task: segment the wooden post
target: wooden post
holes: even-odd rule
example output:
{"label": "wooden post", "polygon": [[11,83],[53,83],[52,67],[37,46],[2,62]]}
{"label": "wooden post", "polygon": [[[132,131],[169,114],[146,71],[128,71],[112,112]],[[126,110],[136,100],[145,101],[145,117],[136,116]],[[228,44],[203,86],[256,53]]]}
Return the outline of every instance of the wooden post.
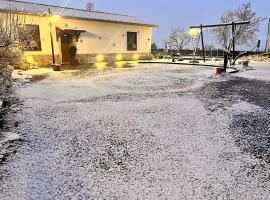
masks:
{"label": "wooden post", "polygon": [[[202,30],[203,28],[207,28],[222,27],[232,26],[232,46],[233,50],[232,55],[233,53],[233,58],[235,58],[235,29],[237,25],[251,24],[250,23],[250,21],[242,21],[240,22],[224,23],[217,24],[201,25],[195,26],[191,26],[190,29],[195,28],[200,28]],[[203,36],[202,31],[200,35]],[[217,51],[217,57],[218,55],[218,49]],[[270,37],[269,35],[269,39],[270,41]],[[228,54],[227,57],[229,56]],[[229,50],[231,50],[230,48]],[[203,43],[203,40],[202,41]],[[226,55],[225,56],[226,58]]]}
{"label": "wooden post", "polygon": [[232,47],[233,49],[232,54],[234,60],[235,57],[235,24],[236,23],[232,22]]}
{"label": "wooden post", "polygon": [[53,64],[55,64],[55,58],[54,45],[53,38],[52,29],[52,25],[51,12],[50,8],[48,8],[48,12],[50,20],[50,25],[49,23],[50,29],[50,34],[51,44],[52,56]]}
{"label": "wooden post", "polygon": [[201,36],[202,48],[203,56],[204,64],[206,60],[205,59],[205,50],[204,43],[203,30],[202,25],[200,26],[201,32]]}
{"label": "wooden post", "polygon": [[228,62],[228,53],[226,52],[224,52],[224,70],[226,74]]}

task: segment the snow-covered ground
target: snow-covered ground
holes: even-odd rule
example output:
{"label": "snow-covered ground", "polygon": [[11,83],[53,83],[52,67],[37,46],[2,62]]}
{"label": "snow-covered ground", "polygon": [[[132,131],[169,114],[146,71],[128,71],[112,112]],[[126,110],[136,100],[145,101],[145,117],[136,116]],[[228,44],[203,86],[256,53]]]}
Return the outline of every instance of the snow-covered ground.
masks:
{"label": "snow-covered ground", "polygon": [[[121,69],[105,74],[92,77],[76,79],[52,80],[45,79],[20,90],[21,97],[24,101],[24,109],[17,116],[20,120],[18,134],[23,136],[26,141],[16,154],[0,167],[0,199],[6,200],[13,199],[148,199],[270,199],[269,128],[269,83],[228,76],[215,77],[215,68],[157,64],[148,64],[133,68]],[[264,91],[265,99],[260,98],[259,91]]]}
{"label": "snow-covered ground", "polygon": [[235,76],[247,78],[254,79],[258,79],[263,80],[270,81],[270,63],[256,62],[254,61],[249,64],[250,66],[250,70],[245,70],[240,72],[242,73],[236,73]]}

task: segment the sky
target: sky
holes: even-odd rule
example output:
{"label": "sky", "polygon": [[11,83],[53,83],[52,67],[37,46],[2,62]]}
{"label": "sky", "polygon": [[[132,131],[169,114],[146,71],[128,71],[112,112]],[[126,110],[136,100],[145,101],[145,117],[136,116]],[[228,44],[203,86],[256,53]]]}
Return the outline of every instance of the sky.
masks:
{"label": "sky", "polygon": [[[43,3],[55,5],[66,6],[76,8],[85,8],[85,5],[90,1],[95,4],[95,10],[107,12],[111,12],[136,16],[148,22],[159,25],[159,28],[155,28],[153,32],[153,41],[157,43],[160,48],[163,45],[162,40],[166,38],[173,27],[189,28],[191,25],[195,25],[211,23],[219,23],[219,16],[227,10],[239,7],[242,3],[246,3],[250,2],[253,10],[256,11],[258,16],[269,18],[270,16],[270,0],[197,0],[57,0],[23,0],[25,1]],[[261,25],[261,32],[258,34],[258,38],[262,40],[262,48],[264,47],[267,34],[268,20],[265,20]],[[210,37],[205,39],[210,43],[215,42]]]}

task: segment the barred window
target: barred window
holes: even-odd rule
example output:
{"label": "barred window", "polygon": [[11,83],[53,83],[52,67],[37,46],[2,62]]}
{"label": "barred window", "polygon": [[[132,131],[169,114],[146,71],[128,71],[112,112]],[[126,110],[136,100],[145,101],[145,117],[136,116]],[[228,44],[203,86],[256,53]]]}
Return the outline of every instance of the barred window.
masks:
{"label": "barred window", "polygon": [[137,49],[137,32],[127,32],[127,50],[130,51],[136,51]]}
{"label": "barred window", "polygon": [[40,51],[42,50],[41,46],[40,31],[39,25],[35,25],[27,24],[25,25],[23,25],[23,26],[25,33],[25,38],[21,38],[23,39],[25,43],[25,47],[24,50],[27,51]]}

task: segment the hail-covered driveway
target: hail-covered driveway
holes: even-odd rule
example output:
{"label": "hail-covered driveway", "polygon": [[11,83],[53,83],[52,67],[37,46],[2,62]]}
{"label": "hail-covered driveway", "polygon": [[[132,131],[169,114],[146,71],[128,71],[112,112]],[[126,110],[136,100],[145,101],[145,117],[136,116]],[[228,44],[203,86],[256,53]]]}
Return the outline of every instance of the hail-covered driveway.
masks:
{"label": "hail-covered driveway", "polygon": [[20,90],[21,97],[24,101],[23,111],[17,115],[20,121],[18,131],[26,140],[15,154],[1,168],[0,199],[6,200],[13,199],[155,199],[270,199],[269,130],[269,82],[228,76],[224,77],[215,77],[213,68],[172,65],[157,65],[153,64],[119,70],[103,75],[81,79],[77,78],[66,80],[43,80]]}

